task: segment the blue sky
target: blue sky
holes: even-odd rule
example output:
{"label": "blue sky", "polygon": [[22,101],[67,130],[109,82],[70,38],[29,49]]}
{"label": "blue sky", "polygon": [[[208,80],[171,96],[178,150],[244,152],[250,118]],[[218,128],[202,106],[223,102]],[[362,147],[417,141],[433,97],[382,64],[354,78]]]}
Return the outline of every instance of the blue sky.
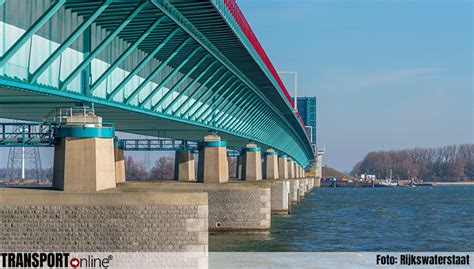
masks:
{"label": "blue sky", "polygon": [[[374,150],[397,149],[415,147],[431,147],[451,144],[474,143],[473,48],[473,2],[457,0],[447,1],[423,1],[367,0],[363,1],[319,0],[236,0],[277,70],[293,70],[299,73],[299,95],[318,96],[318,144],[326,146],[325,164],[339,169],[348,170],[368,152]],[[292,90],[291,76],[284,79],[288,89]]]}

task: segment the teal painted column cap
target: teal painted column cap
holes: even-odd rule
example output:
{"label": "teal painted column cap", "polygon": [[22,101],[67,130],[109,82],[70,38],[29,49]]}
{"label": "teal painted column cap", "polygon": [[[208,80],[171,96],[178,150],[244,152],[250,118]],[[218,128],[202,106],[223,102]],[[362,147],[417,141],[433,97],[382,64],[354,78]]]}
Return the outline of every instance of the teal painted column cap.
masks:
{"label": "teal painted column cap", "polygon": [[226,147],[227,145],[227,141],[200,141],[199,143],[199,147]]}
{"label": "teal painted column cap", "polygon": [[279,155],[278,152],[274,151],[270,151],[269,153],[268,151],[263,154],[265,155]]}
{"label": "teal painted column cap", "polygon": [[115,128],[110,126],[104,127],[97,127],[75,126],[61,126],[56,129],[55,133],[55,137],[62,138],[70,137],[73,138],[115,138]]}
{"label": "teal painted column cap", "polygon": [[118,140],[114,140],[114,145],[116,148],[123,149],[125,148],[125,144],[124,141]]}
{"label": "teal painted column cap", "polygon": [[279,157],[284,158],[288,158],[288,155],[284,154],[279,154]]}
{"label": "teal painted column cap", "polygon": [[260,147],[257,147],[253,148],[244,148],[243,151],[246,152],[260,152],[261,150],[261,148]]}

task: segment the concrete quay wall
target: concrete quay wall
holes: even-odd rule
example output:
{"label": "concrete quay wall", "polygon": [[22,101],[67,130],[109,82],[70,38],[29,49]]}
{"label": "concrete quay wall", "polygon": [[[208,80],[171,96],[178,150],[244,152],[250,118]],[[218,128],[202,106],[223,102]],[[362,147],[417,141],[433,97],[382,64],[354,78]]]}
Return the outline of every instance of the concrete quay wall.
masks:
{"label": "concrete quay wall", "polygon": [[271,226],[271,183],[259,181],[258,182],[230,181],[226,183],[207,183],[164,181],[155,181],[151,182],[130,182],[121,187],[117,188],[117,191],[150,192],[168,191],[183,192],[204,192],[208,194],[209,215],[208,220],[209,233],[213,234],[228,233],[250,234],[257,233],[268,233]]}
{"label": "concrete quay wall", "polygon": [[127,251],[165,252],[169,251],[178,252],[188,251],[207,252],[208,248],[208,216],[207,193],[106,193],[102,192],[92,193],[74,193],[40,190],[0,189],[0,251],[63,251],[74,252]]}

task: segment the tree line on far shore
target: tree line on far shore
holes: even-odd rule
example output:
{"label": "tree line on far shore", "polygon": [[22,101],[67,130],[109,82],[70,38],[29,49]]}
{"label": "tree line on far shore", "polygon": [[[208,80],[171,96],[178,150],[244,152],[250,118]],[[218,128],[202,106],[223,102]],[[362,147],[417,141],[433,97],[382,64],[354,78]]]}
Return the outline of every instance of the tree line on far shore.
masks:
{"label": "tree line on far shore", "polygon": [[461,145],[452,145],[435,148],[419,148],[389,151],[379,151],[369,152],[362,161],[358,162],[354,167],[352,171],[352,175],[360,175],[365,173],[376,175],[377,178],[390,178],[390,170],[392,170],[392,178],[397,179],[421,179],[427,181],[461,181],[474,180],[474,144],[463,144]]}
{"label": "tree line on far shore", "polygon": [[158,179],[174,179],[174,158],[165,156],[160,157],[148,171],[143,163],[135,161],[135,159],[131,156],[125,157],[125,176],[127,181],[140,181]]}

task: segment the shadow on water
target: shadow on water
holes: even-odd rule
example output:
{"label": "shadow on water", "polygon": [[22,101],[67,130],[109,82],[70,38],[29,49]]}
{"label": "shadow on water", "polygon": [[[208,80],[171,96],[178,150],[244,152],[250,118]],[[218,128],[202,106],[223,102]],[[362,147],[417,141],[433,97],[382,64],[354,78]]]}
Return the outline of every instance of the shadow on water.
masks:
{"label": "shadow on water", "polygon": [[294,207],[292,216],[272,216],[271,234],[267,236],[243,235],[218,235],[210,236],[209,251],[216,251],[462,251],[474,249],[474,186],[448,186],[442,187],[394,188],[324,188],[316,189],[304,198],[300,204]]}

